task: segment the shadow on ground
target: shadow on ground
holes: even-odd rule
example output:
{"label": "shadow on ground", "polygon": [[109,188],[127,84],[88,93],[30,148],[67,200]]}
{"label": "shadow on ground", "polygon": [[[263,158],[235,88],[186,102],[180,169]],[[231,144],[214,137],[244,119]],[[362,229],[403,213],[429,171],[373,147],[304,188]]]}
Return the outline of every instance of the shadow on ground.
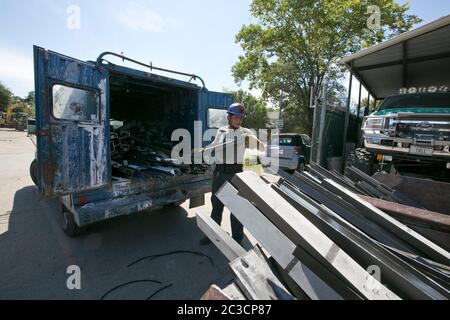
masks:
{"label": "shadow on ground", "polygon": [[[108,299],[199,299],[213,282],[224,287],[232,278],[227,267],[227,261],[214,246],[199,247],[198,242],[203,235],[196,225],[195,218],[189,218],[186,210],[181,207],[171,208],[113,219],[90,227],[86,234],[78,238],[71,239],[64,234],[60,226],[61,220],[58,200],[47,201],[39,200],[36,187],[29,186],[15,192],[13,211],[0,218],[0,223],[7,224],[7,231],[0,235],[0,299],[99,299],[103,298]],[[81,290],[69,290],[66,283],[69,276],[66,272],[70,265],[78,265],[81,269]]]}

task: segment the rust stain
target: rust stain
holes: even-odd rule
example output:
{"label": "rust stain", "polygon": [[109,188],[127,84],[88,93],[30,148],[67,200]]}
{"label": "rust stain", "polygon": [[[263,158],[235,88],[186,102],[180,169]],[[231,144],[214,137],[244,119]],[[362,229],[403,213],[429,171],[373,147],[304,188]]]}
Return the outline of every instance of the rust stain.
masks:
{"label": "rust stain", "polygon": [[54,161],[50,158],[49,161],[45,163],[44,164],[44,175],[43,173],[44,182],[45,186],[50,186],[49,188],[45,188],[45,195],[48,196],[52,196],[53,194],[53,188],[54,176],[56,171],[56,167]]}

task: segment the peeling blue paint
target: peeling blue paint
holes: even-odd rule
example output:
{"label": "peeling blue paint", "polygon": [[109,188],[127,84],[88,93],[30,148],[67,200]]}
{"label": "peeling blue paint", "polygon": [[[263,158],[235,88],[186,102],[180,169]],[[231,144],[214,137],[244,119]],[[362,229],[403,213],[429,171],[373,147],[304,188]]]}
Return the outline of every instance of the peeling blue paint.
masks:
{"label": "peeling blue paint", "polygon": [[[211,191],[211,176],[201,179],[192,179],[178,185],[171,186],[167,186],[163,189],[152,189],[147,186],[134,186],[127,183],[128,187],[113,185],[112,189],[75,194],[72,196],[73,204],[72,211],[74,211],[81,226],[88,225],[100,221],[120,216],[135,214],[145,211],[153,211],[159,209],[168,204],[173,203],[178,203],[189,199],[193,197],[207,193]],[[84,200],[84,204],[80,203],[80,197]],[[123,184],[119,181],[118,185]]]}
{"label": "peeling blue paint", "polygon": [[[84,190],[99,188],[107,185],[111,181],[110,170],[108,170],[109,156],[110,151],[108,146],[109,140],[109,100],[107,87],[108,77],[108,72],[88,63],[83,62],[35,47],[35,66],[37,74],[36,85],[39,89],[36,96],[36,104],[38,143],[38,158],[41,176],[40,187],[41,194],[47,197],[57,195],[67,194]],[[53,102],[52,87],[56,84],[60,84],[93,91],[98,93],[100,101],[98,110],[100,121],[82,122],[57,119],[53,117]],[[48,134],[42,135],[43,130]]]}
{"label": "peeling blue paint", "polygon": [[[171,203],[177,203],[211,191],[211,175],[187,175],[179,177],[166,177],[162,180],[141,182],[112,178],[111,171],[110,130],[109,122],[110,116],[110,85],[109,72],[120,73],[161,83],[185,87],[193,90],[197,94],[196,103],[186,117],[186,128],[192,129],[194,121],[207,122],[207,108],[226,109],[233,103],[233,95],[206,91],[194,84],[112,64],[99,66],[91,63],[81,61],[34,46],[36,106],[37,154],[39,166],[39,190],[42,197],[61,196],[65,203],[75,215],[75,219],[80,226],[122,215],[157,209]],[[99,106],[97,120],[87,121],[62,120],[54,117],[52,111],[53,101],[52,88],[55,84],[95,92],[99,97]],[[203,132],[208,129],[203,125]]]}

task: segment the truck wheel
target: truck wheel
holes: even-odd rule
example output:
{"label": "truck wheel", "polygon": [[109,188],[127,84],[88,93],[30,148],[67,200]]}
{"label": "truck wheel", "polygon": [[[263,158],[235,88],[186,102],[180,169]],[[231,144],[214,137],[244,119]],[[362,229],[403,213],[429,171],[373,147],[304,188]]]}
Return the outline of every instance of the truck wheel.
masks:
{"label": "truck wheel", "polygon": [[374,166],[375,156],[365,149],[363,148],[359,148],[349,153],[348,158],[347,156],[346,166],[349,167],[353,166],[362,171],[370,176],[374,173]]}
{"label": "truck wheel", "polygon": [[183,200],[183,201],[174,202],[166,205],[163,207],[170,208],[175,208],[180,206],[187,200]]}
{"label": "truck wheel", "polygon": [[61,203],[63,219],[62,224],[62,228],[66,235],[70,237],[76,237],[80,235],[84,232],[85,232],[85,229],[78,226],[74,218],[72,213],[62,204]]}
{"label": "truck wheel", "polygon": [[37,187],[38,185],[38,164],[37,159],[34,159],[31,164],[30,167],[30,176],[33,182]]}

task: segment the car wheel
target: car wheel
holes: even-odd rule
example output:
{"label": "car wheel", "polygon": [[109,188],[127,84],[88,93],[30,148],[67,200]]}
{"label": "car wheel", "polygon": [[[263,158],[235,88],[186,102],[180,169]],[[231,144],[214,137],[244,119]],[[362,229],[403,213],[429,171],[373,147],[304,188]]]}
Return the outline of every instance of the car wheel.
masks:
{"label": "car wheel", "polygon": [[85,229],[78,226],[76,222],[72,213],[62,204],[61,203],[63,217],[62,218],[62,228],[66,235],[70,237],[76,237],[82,234],[85,230]]}
{"label": "car wheel", "polygon": [[34,159],[31,164],[30,167],[30,176],[33,182],[37,187],[38,185],[38,164],[37,159]]}

